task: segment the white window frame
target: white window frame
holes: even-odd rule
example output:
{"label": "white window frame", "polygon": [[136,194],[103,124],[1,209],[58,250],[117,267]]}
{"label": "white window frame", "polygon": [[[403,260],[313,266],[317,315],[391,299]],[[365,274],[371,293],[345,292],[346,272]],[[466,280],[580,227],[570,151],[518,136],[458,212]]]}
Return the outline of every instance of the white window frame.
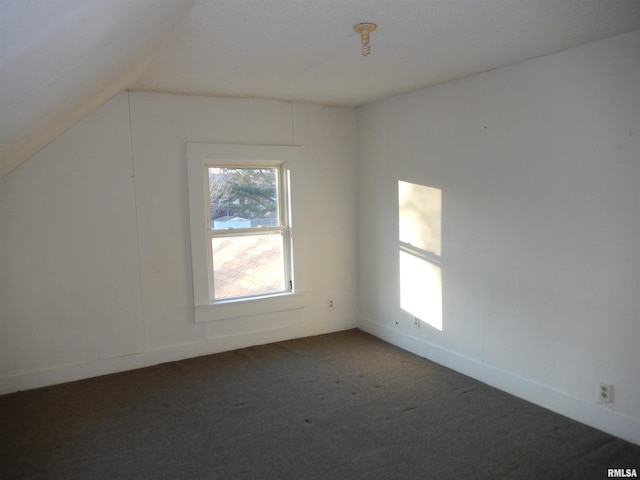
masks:
{"label": "white window frame", "polygon": [[207,228],[207,246],[211,245],[214,238],[251,236],[260,235],[280,235],[283,243],[283,289],[275,292],[253,294],[235,297],[223,298],[216,298],[215,292],[212,248],[207,248],[207,260],[209,271],[208,277],[209,283],[209,301],[214,303],[280,294],[293,291],[293,281],[291,271],[291,238],[289,224],[288,203],[287,199],[289,198],[287,185],[286,164],[282,162],[262,161],[256,160],[239,163],[231,163],[221,160],[204,161],[205,173],[209,167],[232,168],[266,168],[275,169],[277,173],[277,189],[278,225],[273,227],[247,228],[240,228],[228,230],[218,230],[211,228],[211,219],[207,216],[208,221]]}
{"label": "white window frame", "polygon": [[[297,162],[300,155],[300,147],[290,146],[215,144],[195,143],[187,142],[186,146],[192,264],[195,318],[196,323],[206,322],[304,307],[302,292],[295,285],[290,192],[289,188],[291,169]],[[208,170],[209,166],[234,166],[241,167],[280,166],[279,210],[281,227],[283,236],[285,264],[285,290],[281,292],[216,300],[213,289],[213,265],[211,247],[211,225],[209,199]]]}

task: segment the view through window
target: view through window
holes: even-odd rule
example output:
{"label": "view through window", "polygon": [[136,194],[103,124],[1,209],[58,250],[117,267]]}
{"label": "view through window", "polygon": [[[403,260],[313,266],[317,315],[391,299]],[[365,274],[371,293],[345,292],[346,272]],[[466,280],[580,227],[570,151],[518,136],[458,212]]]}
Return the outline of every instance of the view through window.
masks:
{"label": "view through window", "polygon": [[223,165],[208,165],[209,226],[208,231],[210,250],[209,266],[212,283],[212,299],[217,300],[253,296],[289,291],[291,287],[288,271],[288,256],[287,225],[283,197],[283,165],[257,165],[245,166]]}

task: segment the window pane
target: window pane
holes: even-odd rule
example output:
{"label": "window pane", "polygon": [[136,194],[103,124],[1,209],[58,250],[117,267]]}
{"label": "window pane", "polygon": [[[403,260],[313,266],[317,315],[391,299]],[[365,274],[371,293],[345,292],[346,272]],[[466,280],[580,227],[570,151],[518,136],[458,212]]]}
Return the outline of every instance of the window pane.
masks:
{"label": "window pane", "polygon": [[233,297],[273,293],[285,290],[283,243],[282,235],[276,234],[269,235],[256,235],[216,238],[212,239],[214,294],[216,300]]}
{"label": "window pane", "polygon": [[223,230],[231,228],[248,228],[279,225],[278,199],[278,168],[272,167],[250,168],[208,167],[211,228],[215,230]]}

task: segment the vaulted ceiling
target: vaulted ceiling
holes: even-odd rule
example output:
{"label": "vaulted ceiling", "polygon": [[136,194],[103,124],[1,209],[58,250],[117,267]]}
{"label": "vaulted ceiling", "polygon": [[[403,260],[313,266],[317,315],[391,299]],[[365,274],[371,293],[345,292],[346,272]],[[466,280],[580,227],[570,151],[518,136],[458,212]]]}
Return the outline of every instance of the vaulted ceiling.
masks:
{"label": "vaulted ceiling", "polygon": [[[0,0],[0,178],[36,153],[51,140],[119,92],[125,89],[222,96],[259,97],[334,105],[357,106],[379,98],[438,84],[640,28],[640,0],[94,0]],[[371,34],[371,56],[360,55],[360,39],[352,27],[359,22],[376,22],[379,28]]]}

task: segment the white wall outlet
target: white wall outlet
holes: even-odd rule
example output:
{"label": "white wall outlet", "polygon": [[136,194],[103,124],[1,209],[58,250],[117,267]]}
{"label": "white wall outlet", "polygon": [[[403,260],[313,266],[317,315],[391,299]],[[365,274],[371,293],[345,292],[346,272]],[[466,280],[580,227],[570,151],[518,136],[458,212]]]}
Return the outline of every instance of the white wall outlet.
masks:
{"label": "white wall outlet", "polygon": [[414,326],[419,329],[420,327],[421,321],[418,317],[414,317]]}
{"label": "white wall outlet", "polygon": [[598,387],[598,391],[597,396],[596,403],[602,405],[612,405],[614,400],[614,387],[612,384],[600,383]]}
{"label": "white wall outlet", "polygon": [[333,299],[328,299],[327,302],[327,308],[329,309],[333,309],[334,307],[334,303]]}

